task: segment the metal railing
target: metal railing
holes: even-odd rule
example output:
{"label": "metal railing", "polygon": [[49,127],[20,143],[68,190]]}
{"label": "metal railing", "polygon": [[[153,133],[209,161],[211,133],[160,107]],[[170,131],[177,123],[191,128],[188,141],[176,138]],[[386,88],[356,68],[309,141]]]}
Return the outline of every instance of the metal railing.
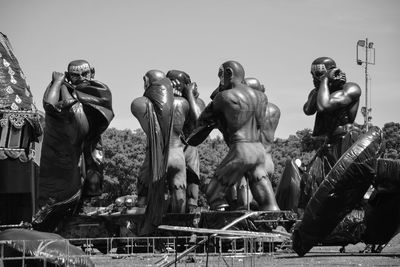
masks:
{"label": "metal railing", "polygon": [[[71,266],[71,262],[79,262],[83,264],[78,266],[91,266],[90,264],[85,265],[85,261],[95,263],[95,266],[130,266],[152,266],[159,265],[166,260],[170,260],[175,258],[177,253],[185,250],[193,244],[189,242],[192,236],[179,236],[175,237],[123,237],[65,239],[66,245],[71,244],[80,248],[84,252],[80,255],[72,255],[67,251],[55,256],[47,256],[35,254],[31,251],[26,251],[26,243],[31,241],[23,241],[23,249],[19,249],[25,253],[16,253],[10,249],[10,241],[0,241],[0,266],[7,266],[7,263],[12,263],[16,266],[31,266],[30,263],[33,262],[38,266],[47,266],[48,262],[54,262],[54,257],[58,257],[58,262],[63,262],[67,266]],[[181,266],[194,266],[194,262],[208,262],[209,257],[220,262],[225,264],[220,266],[253,266],[254,257],[273,257],[276,245],[272,238],[215,237],[209,240],[200,246],[195,250],[179,261]],[[197,236],[197,242],[208,237],[206,236]],[[53,258],[53,261],[48,260]]]}

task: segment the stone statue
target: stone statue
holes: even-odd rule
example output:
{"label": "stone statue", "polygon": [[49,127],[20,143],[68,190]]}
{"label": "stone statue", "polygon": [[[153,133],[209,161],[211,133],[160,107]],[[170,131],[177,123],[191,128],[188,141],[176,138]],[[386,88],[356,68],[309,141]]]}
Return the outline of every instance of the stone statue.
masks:
{"label": "stone statue", "polygon": [[39,122],[40,117],[35,106],[30,88],[26,81],[25,76],[22,70],[6,35],[0,32],[0,211],[0,224],[19,224],[21,221],[30,222],[34,212],[35,200],[35,175],[33,159],[35,152],[34,144],[42,134],[42,129]]}
{"label": "stone statue", "polygon": [[[62,218],[75,212],[81,197],[99,196],[102,192],[103,170],[103,157],[101,141],[101,135],[107,128],[113,117],[111,93],[107,85],[93,79],[95,74],[94,70],[86,60],[76,60],[69,63],[67,73],[53,72],[51,81],[44,94],[43,101],[45,112],[45,129],[42,147],[38,194],[38,209],[33,222],[36,228],[49,231],[53,230]],[[84,181],[82,186],[82,177]]]}
{"label": "stone statue", "polygon": [[218,74],[220,81],[220,87],[213,100],[205,109],[202,113],[199,119],[199,126],[189,138],[187,143],[195,145],[202,142],[213,128],[217,127],[222,133],[225,141],[229,147],[229,152],[217,169],[213,178],[207,187],[206,194],[211,209],[218,210],[227,207],[225,196],[229,188],[239,181],[243,176],[248,175],[250,188],[254,198],[259,205],[261,210],[279,210],[274,195],[271,184],[268,178],[266,162],[266,152],[261,140],[262,130],[264,126],[267,107],[268,102],[267,97],[264,93],[251,88],[244,83],[244,70],[241,64],[235,61],[227,61],[220,66]]}

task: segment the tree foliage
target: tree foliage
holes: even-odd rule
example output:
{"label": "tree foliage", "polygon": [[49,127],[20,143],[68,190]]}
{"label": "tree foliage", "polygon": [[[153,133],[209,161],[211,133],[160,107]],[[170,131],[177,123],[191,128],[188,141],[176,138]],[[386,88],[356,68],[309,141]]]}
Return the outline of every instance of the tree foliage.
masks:
{"label": "tree foliage", "polygon": [[391,122],[385,124],[382,130],[383,130],[383,136],[385,148],[385,151],[384,156],[388,158],[395,159],[399,159],[400,157],[400,123]]}

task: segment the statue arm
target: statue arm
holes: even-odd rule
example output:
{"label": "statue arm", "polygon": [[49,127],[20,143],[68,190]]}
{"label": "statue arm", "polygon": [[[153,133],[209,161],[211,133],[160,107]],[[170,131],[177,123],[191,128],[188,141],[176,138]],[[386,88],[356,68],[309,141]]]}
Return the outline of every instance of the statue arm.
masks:
{"label": "statue arm", "polygon": [[316,88],[315,88],[309,93],[307,102],[304,104],[303,109],[304,113],[307,115],[312,115],[316,113],[317,109],[317,96],[318,92]]}
{"label": "statue arm", "polygon": [[65,74],[60,73],[56,72],[53,72],[52,81],[47,88],[44,94],[43,101],[43,105],[45,110],[49,111],[49,109],[54,110],[61,111],[61,109],[68,108],[74,105],[77,101],[71,94],[68,89],[64,82],[65,78]]}
{"label": "statue arm", "polygon": [[189,103],[189,115],[192,120],[197,121],[200,116],[201,113],[204,109],[204,102],[202,102],[198,101],[198,97],[197,100],[194,94],[194,91],[198,89],[196,83],[191,83],[184,88],[183,94]]}
{"label": "statue arm", "polygon": [[53,72],[52,76],[52,80],[50,84],[47,88],[44,94],[43,101],[43,102],[54,106],[58,103],[60,99],[61,93],[60,93],[63,82],[65,78],[65,74],[57,72]]}
{"label": "statue arm", "polygon": [[318,94],[317,99],[317,103],[318,111],[322,112],[327,111],[329,112],[348,105],[358,100],[361,95],[361,89],[357,84],[353,83],[346,83],[341,90],[336,91],[332,93],[329,92],[329,88],[328,84],[329,80],[328,77],[324,77],[321,83]]}
{"label": "statue arm", "polygon": [[203,126],[212,124],[216,122],[215,116],[214,103],[212,102],[206,106],[200,115],[198,119],[198,126]]}

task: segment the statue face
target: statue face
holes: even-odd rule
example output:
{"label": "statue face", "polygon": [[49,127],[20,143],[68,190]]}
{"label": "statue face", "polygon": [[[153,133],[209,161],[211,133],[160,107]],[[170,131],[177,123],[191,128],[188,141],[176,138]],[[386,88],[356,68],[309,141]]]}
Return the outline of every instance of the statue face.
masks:
{"label": "statue face", "polygon": [[91,71],[90,67],[88,63],[83,63],[81,64],[76,64],[70,65],[68,69],[69,77],[72,83],[72,84],[76,85],[80,83],[85,80],[90,80],[91,78]]}

